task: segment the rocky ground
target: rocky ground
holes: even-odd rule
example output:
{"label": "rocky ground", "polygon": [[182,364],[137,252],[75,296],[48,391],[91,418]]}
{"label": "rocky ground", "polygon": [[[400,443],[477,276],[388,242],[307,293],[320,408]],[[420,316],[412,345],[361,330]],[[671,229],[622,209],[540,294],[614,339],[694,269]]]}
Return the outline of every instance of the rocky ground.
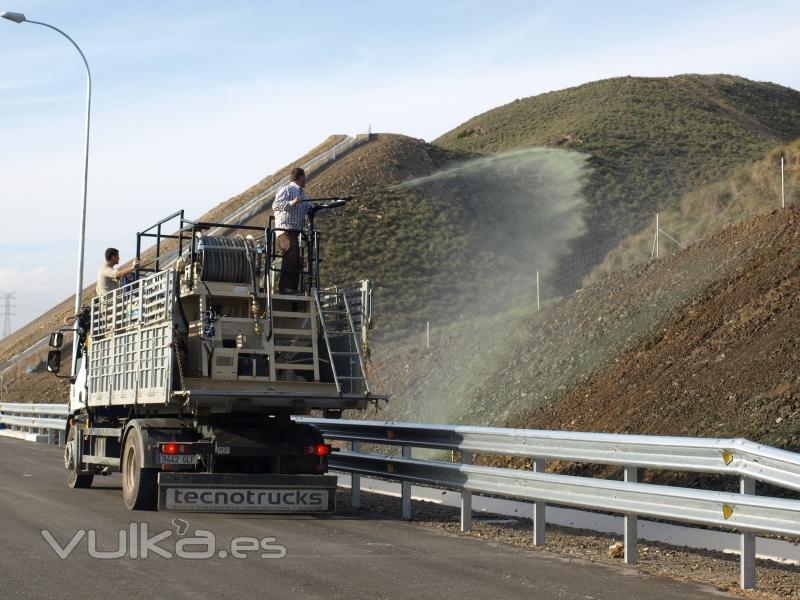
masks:
{"label": "rocky ground", "polygon": [[[66,403],[69,399],[69,380],[65,378],[58,378],[45,370],[44,363],[40,362],[34,366],[22,367],[13,367],[2,374],[2,402],[44,403]],[[68,372],[69,358],[63,362],[63,372]],[[29,368],[34,370],[29,372]]]}
{"label": "rocky ground", "polygon": [[800,380],[797,369],[800,353],[800,211],[788,208],[738,225],[674,258],[669,267],[679,270],[690,255],[725,248],[737,258],[735,268],[691,298],[674,314],[578,384],[565,390],[558,399],[536,408],[517,422],[518,426],[722,437],[740,436],[792,450],[800,449]]}
{"label": "rocky ground", "polygon": [[[670,546],[658,543],[639,542],[639,561],[631,569],[651,575],[701,583],[754,600],[775,600],[800,599],[800,567],[783,565],[767,561],[757,561],[758,589],[745,591],[739,589],[739,557],[716,552],[702,551]],[[482,516],[474,520],[473,530],[468,533],[459,533],[459,511],[427,502],[413,501],[412,506],[412,521],[425,526],[440,528],[458,535],[467,535],[482,538],[492,542],[512,544],[534,552],[555,553],[583,560],[619,566],[624,565],[619,550],[620,537],[552,526],[548,526],[545,547],[533,546],[531,542],[531,521],[523,519],[513,519],[501,516]],[[362,511],[383,517],[400,518],[400,498],[362,492]],[[350,510],[350,492],[341,492],[336,496],[340,512]]]}

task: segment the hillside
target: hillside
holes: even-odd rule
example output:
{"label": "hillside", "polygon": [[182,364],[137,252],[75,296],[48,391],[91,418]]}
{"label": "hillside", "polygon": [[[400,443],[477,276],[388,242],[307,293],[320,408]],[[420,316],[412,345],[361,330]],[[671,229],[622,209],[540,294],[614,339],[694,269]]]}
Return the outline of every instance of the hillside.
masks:
{"label": "hillside", "polygon": [[[586,187],[587,206],[584,210],[588,235],[577,244],[577,251],[589,244],[602,246],[640,229],[644,218],[650,218],[654,206],[665,206],[699,184],[717,180],[737,164],[756,159],[769,147],[800,135],[800,93],[773,84],[758,83],[732,76],[684,76],[669,78],[617,78],[519,100],[476,117],[438,139],[424,151],[431,157],[426,166],[405,163],[409,159],[398,146],[387,146],[380,151],[371,143],[355,151],[361,160],[336,162],[330,170],[329,184],[312,182],[308,189],[314,193],[350,192],[416,177],[458,155],[503,151],[543,144],[591,153],[592,174]],[[40,339],[69,313],[72,301],[68,300],[0,343],[0,362]],[[330,260],[331,274],[349,280],[366,274],[347,257],[335,267],[335,257],[366,256],[375,248],[372,237],[368,248],[360,244],[361,235],[354,236],[345,230],[337,239],[349,239],[347,248],[337,247]],[[208,211],[202,218],[212,220],[256,194],[284,175],[290,167],[336,144],[342,136],[331,136],[315,149],[244,192]],[[431,271],[401,252],[385,279],[417,281],[414,270]],[[458,208],[443,213],[437,232],[447,231],[452,222],[476,217]],[[578,270],[594,266],[581,261]]]}
{"label": "hillside", "polygon": [[[643,218],[654,205],[665,205],[701,182],[715,181],[788,137],[800,135],[800,92],[726,76],[684,76],[666,79],[620,78],[517,101],[478,117],[431,144],[401,135],[379,134],[314,174],[307,189],[312,197],[377,190],[318,220],[323,237],[323,281],[330,283],[369,277],[377,283],[374,355],[379,362],[376,374],[395,395],[391,414],[412,420],[456,420],[480,423],[511,422],[585,378],[679,310],[689,300],[739,266],[738,255],[720,247],[694,256],[685,269],[672,272],[662,264],[638,267],[535,312],[535,273],[547,273],[575,256],[585,241],[608,243]],[[69,300],[0,345],[0,361],[40,339],[70,312]],[[263,190],[288,170],[288,166],[227,202],[232,207]],[[434,348],[429,352],[420,349],[427,320],[433,325]],[[334,145],[339,138],[333,136],[312,153]],[[265,212],[251,221],[263,225],[268,216]],[[219,206],[202,218],[219,218]],[[539,143],[551,148],[524,148]]]}
{"label": "hillside", "polygon": [[662,268],[684,269],[688,261],[707,251],[725,251],[737,257],[735,269],[724,277],[718,277],[673,315],[577,385],[567,388],[556,402],[550,402],[516,421],[518,425],[682,435],[740,436],[797,451],[800,447],[800,378],[797,370],[800,348],[800,209],[779,210],[738,224],[664,262]]}
{"label": "hillside", "polygon": [[[685,245],[711,236],[730,225],[772,210],[780,205],[781,185],[779,160],[784,157],[785,201],[787,205],[800,203],[800,140],[788,144],[772,149],[760,160],[736,168],[732,174],[720,181],[702,187],[685,194],[678,203],[669,206],[660,213],[660,228]],[[598,281],[608,273],[626,268],[649,259],[653,250],[654,224],[650,223],[642,230],[623,240],[590,274],[588,281]],[[661,235],[660,254],[678,251],[678,245]]]}
{"label": "hillside", "polygon": [[[425,326],[425,321],[450,321],[507,307],[516,301],[516,292],[528,288],[536,268],[569,251],[565,241],[584,231],[577,212],[566,217],[562,213],[581,203],[584,156],[563,150],[533,150],[476,162],[418,140],[395,134],[376,134],[368,144],[360,146],[319,173],[306,188],[310,197],[378,190],[319,218],[317,222],[322,233],[322,284],[371,278],[376,284],[376,338],[381,341],[400,339]],[[503,210],[487,219],[486,196],[503,197]],[[252,218],[250,224],[265,226],[269,213]],[[515,168],[518,177],[509,182],[503,171]],[[498,299],[495,289],[505,284],[507,293]],[[538,193],[530,193],[528,184],[535,179]],[[544,206],[558,200],[558,208]],[[414,185],[395,185],[411,181]]]}
{"label": "hillside", "polygon": [[426,421],[430,420],[523,427],[658,434],[743,437],[795,450],[800,449],[800,382],[796,368],[800,353],[800,209],[788,208],[742,222],[671,257],[621,272],[544,307],[538,314],[509,316],[465,327],[454,335],[439,333],[432,351],[416,347],[375,366],[385,391],[393,394],[393,401],[381,411],[380,417]]}
{"label": "hillside", "polygon": [[488,153],[539,145],[564,147],[590,153],[594,173],[587,190],[590,205],[587,220],[594,239],[632,233],[657,210],[679,199],[683,193],[726,176],[734,166],[757,159],[774,146],[800,137],[800,92],[770,83],[762,83],[727,75],[684,75],[667,78],[624,77],[605,80],[518,100],[481,114],[435,140],[435,144],[454,151]]}

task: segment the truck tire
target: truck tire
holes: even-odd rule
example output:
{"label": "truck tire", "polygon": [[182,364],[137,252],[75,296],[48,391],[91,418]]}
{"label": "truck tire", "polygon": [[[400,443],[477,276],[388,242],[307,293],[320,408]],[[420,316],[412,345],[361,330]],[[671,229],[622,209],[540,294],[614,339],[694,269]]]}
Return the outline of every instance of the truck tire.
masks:
{"label": "truck tire", "polygon": [[143,446],[139,431],[133,427],[126,437],[122,455],[121,469],[122,473],[122,488],[124,504],[130,510],[154,510],[157,505],[157,480],[158,470],[151,468],[142,468],[144,458],[141,454]]}
{"label": "truck tire", "polygon": [[89,488],[93,481],[93,474],[89,473],[79,473],[74,454],[72,450],[77,430],[75,426],[71,426],[68,432],[65,448],[64,460],[67,471],[67,483],[69,487],[74,489]]}

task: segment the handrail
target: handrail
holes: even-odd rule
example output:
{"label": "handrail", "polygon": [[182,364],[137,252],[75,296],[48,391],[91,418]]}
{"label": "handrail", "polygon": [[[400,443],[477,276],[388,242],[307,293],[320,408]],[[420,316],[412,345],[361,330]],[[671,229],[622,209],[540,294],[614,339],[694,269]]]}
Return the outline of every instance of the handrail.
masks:
{"label": "handrail", "polygon": [[29,347],[22,352],[9,359],[0,365],[0,375],[14,366],[19,362],[36,352],[48,344],[49,336],[40,340]]}
{"label": "handrail", "polygon": [[[284,177],[278,182],[256,196],[222,219],[222,224],[228,224],[243,214],[277,191],[280,187],[289,181],[289,177]],[[359,138],[347,135],[346,138],[328,150],[313,158],[302,165],[303,169],[310,169],[332,157],[335,160],[337,154],[341,153],[360,142]],[[0,374],[7,370],[28,356],[47,344],[48,338],[46,337],[34,344],[29,348],[0,365]],[[164,264],[169,265],[179,254],[178,249],[163,255]],[[157,223],[153,227],[158,227],[165,222],[180,215],[183,219],[183,211],[179,211]],[[218,233],[220,227],[209,233]],[[159,235],[159,238],[166,238],[171,236]],[[149,234],[141,237],[151,237]],[[146,234],[148,230],[141,232]]]}
{"label": "handrail", "polygon": [[[252,217],[263,209],[262,203],[277,192],[280,187],[289,183],[290,178],[286,176],[221,219],[219,226],[209,230],[208,235],[218,235],[225,225],[241,223]],[[338,143],[333,147],[303,164],[301,168],[309,170],[326,161],[345,151],[358,144],[361,140],[355,137],[347,136],[344,140]],[[177,258],[178,254],[176,249],[163,256],[166,265]]]}

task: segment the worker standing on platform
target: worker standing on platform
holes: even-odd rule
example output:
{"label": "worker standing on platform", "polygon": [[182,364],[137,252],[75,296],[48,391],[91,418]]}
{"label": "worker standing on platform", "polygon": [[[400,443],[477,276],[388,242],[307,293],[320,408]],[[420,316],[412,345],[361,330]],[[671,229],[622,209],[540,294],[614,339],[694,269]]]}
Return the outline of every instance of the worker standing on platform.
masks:
{"label": "worker standing on platform", "polygon": [[281,257],[281,269],[278,284],[279,294],[296,294],[299,287],[300,275],[302,270],[299,237],[304,228],[305,217],[310,207],[304,192],[306,178],[304,170],[300,167],[292,169],[290,177],[291,181],[276,192],[273,208],[277,236],[276,241]]}
{"label": "worker standing on platform", "polygon": [[125,267],[118,269],[115,268],[120,261],[119,252],[116,248],[108,248],[105,252],[105,257],[106,261],[101,267],[98,273],[96,285],[96,292],[98,296],[103,296],[110,291],[120,287],[120,280],[132,273],[139,267],[139,260],[135,259],[129,267]]}

